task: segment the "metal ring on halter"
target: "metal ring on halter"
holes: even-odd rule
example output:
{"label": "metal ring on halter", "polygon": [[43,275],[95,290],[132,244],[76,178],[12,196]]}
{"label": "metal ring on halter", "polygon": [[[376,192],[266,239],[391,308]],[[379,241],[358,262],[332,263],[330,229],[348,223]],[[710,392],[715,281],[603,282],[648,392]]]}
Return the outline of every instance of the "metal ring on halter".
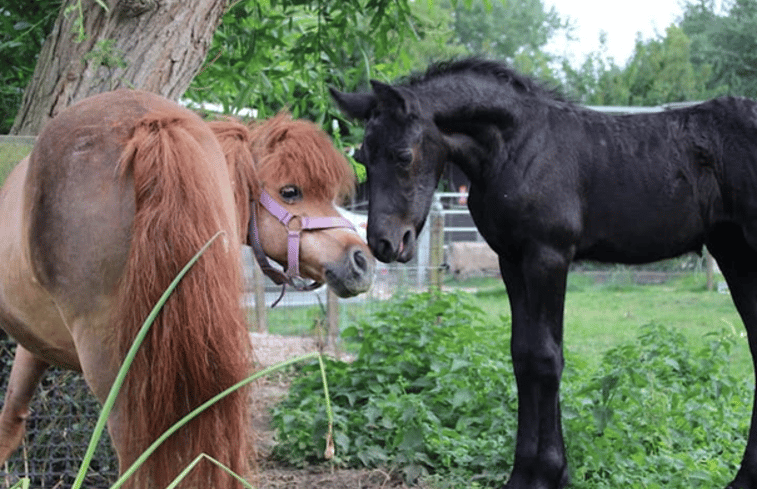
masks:
{"label": "metal ring on halter", "polygon": [[[275,307],[283,297],[287,284],[299,291],[307,291],[314,290],[324,284],[313,280],[309,285],[300,275],[299,268],[299,258],[300,236],[302,231],[341,228],[355,229],[350,221],[342,217],[319,217],[295,216],[280,204],[266,191],[262,189],[259,203],[283,224],[287,230],[287,266],[284,273],[272,266],[264,252],[260,241],[257,220],[257,202],[251,202],[251,216],[248,231],[248,242],[252,248],[254,255],[260,266],[262,271],[278,285],[282,285],[282,292],[279,298],[270,307]],[[300,227],[293,229],[290,224],[299,221]]]}

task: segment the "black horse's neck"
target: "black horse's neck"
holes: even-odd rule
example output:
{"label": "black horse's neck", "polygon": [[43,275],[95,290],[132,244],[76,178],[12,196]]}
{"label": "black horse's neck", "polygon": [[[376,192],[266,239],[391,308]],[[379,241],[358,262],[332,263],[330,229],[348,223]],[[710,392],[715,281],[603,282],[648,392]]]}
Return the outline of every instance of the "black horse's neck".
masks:
{"label": "black horse's neck", "polygon": [[470,60],[440,67],[433,67],[422,77],[413,79],[403,87],[413,93],[422,117],[435,125],[449,150],[449,160],[463,171],[474,186],[484,185],[500,155],[506,154],[505,147],[527,132],[520,130],[542,119],[549,106],[567,105],[562,100],[529,78],[523,77],[505,66],[488,62],[474,62]]}
{"label": "black horse's neck", "polygon": [[556,93],[547,89],[539,83],[532,79],[519,74],[504,64],[473,58],[455,62],[432,65],[424,75],[410,79],[406,86],[417,96],[422,107],[439,123],[455,120],[460,120],[476,122],[508,122],[540,107],[552,105],[566,105],[565,101]]}

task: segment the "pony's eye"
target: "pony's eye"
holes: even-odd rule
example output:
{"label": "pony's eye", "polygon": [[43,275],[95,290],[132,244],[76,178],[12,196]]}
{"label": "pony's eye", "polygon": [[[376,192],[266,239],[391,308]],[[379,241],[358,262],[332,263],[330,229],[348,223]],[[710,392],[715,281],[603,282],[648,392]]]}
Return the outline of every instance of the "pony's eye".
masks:
{"label": "pony's eye", "polygon": [[302,199],[302,192],[300,188],[294,185],[286,185],[280,189],[279,193],[283,200],[287,203],[293,203]]}

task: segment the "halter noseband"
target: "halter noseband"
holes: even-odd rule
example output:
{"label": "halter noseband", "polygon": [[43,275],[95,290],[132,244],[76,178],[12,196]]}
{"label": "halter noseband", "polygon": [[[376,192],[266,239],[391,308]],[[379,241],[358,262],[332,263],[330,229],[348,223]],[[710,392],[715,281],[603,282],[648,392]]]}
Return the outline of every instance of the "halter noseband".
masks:
{"label": "halter noseband", "polygon": [[[287,284],[299,291],[309,291],[320,287],[324,283],[313,281],[309,284],[300,276],[299,267],[300,232],[307,230],[319,230],[335,228],[347,228],[355,231],[354,227],[350,221],[342,217],[319,217],[295,216],[271,197],[267,190],[262,190],[260,196],[259,203],[284,225],[288,233],[287,259],[288,263],[284,273],[272,266],[262,247],[259,236],[257,220],[257,204],[253,200],[250,222],[248,230],[248,239],[254,255],[264,273],[275,283],[282,286],[281,296],[270,306],[274,308],[283,297]],[[291,225],[299,220],[300,226]]]}

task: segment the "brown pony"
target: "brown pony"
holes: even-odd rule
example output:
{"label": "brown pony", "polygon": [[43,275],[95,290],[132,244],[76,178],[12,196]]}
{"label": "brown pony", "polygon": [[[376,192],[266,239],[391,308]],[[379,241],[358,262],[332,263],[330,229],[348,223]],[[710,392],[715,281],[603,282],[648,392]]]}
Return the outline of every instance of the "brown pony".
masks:
{"label": "brown pony", "polygon": [[[48,366],[54,364],[82,372],[94,395],[103,402],[128,347],[159,296],[182,267],[218,230],[223,232],[179,284],[143,342],[107,423],[123,472],[156,437],[194,407],[248,375],[251,353],[240,299],[241,287],[239,245],[247,240],[250,214],[263,187],[298,215],[338,215],[331,201],[353,178],[343,159],[317,130],[307,124],[311,139],[293,143],[302,124],[279,116],[272,125],[289,125],[293,129],[252,134],[245,126],[231,122],[212,124],[219,138],[197,115],[159,96],[137,91],[122,90],[89,98],[63,111],[46,126],[30,155],[13,170],[0,193],[0,326],[19,342],[0,419],[0,465],[21,443],[31,395]],[[248,465],[248,392],[230,395],[166,441],[128,483],[129,487],[164,488],[197,454],[206,453],[244,476]],[[332,285],[342,295],[353,295],[369,288],[375,262],[363,242],[348,229],[334,228],[303,234],[298,258],[303,277]],[[257,210],[260,243],[266,255],[286,264],[289,231],[271,214]],[[237,487],[237,483],[213,464],[202,462],[182,487]],[[253,147],[263,163],[257,172],[252,159]],[[300,189],[301,198],[288,202],[293,187]],[[304,183],[295,176],[310,171]],[[358,262],[359,268],[334,265]],[[282,157],[266,155],[283,148]]]}

